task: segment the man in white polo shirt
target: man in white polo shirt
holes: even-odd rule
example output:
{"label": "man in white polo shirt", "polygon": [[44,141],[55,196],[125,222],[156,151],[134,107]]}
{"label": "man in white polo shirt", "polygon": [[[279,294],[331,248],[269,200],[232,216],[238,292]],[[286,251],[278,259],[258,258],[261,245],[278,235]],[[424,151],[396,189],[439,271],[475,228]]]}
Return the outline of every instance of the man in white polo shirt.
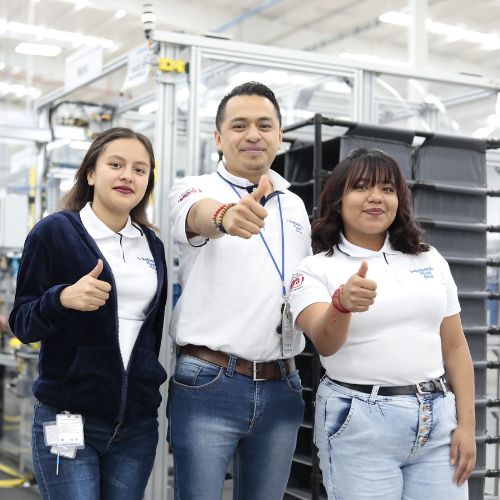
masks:
{"label": "man in white polo shirt", "polygon": [[287,304],[290,278],[300,260],[310,254],[310,228],[308,216],[302,200],[288,190],[289,183],[269,168],[282,142],[281,113],[274,93],[262,83],[250,82],[237,87],[222,99],[217,112],[215,138],[217,149],[224,157],[216,172],[207,175],[187,177],[174,183],[169,198],[174,240],[180,250],[179,275],[182,294],[174,310],[169,332],[179,347],[179,357],[170,385],[169,410],[169,441],[173,451],[176,498],[192,500],[221,500],[227,467],[233,458],[234,484],[240,500],[282,500],[285,490],[304,406],[301,394],[301,383],[292,358],[304,348],[304,338],[291,329]]}

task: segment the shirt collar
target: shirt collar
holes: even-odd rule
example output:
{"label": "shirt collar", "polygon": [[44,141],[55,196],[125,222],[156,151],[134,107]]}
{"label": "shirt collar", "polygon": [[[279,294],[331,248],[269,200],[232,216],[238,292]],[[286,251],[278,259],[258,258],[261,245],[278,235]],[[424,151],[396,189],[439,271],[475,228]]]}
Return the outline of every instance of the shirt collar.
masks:
{"label": "shirt collar", "polygon": [[394,249],[390,243],[389,239],[389,235],[387,234],[383,245],[381,249],[377,251],[375,251],[354,245],[346,239],[342,231],[340,234],[340,240],[337,246],[341,252],[353,257],[360,257],[362,258],[384,254],[398,254],[402,253]]}
{"label": "shirt collar", "polygon": [[128,218],[125,227],[118,233],[116,233],[100,220],[92,210],[90,201],[79,212],[83,225],[91,237],[95,240],[107,238],[114,236],[118,234],[128,238],[137,238],[143,235],[142,230],[136,225],[132,223],[130,216]]}
{"label": "shirt collar", "polygon": [[[247,179],[235,176],[228,171],[225,166],[223,162],[221,161],[218,166],[217,171],[224,179],[235,185],[244,189],[248,186],[253,186],[254,184]],[[290,187],[290,183],[287,181],[280,175],[276,172],[270,169],[267,174],[272,185],[275,191],[280,190],[287,189]]]}

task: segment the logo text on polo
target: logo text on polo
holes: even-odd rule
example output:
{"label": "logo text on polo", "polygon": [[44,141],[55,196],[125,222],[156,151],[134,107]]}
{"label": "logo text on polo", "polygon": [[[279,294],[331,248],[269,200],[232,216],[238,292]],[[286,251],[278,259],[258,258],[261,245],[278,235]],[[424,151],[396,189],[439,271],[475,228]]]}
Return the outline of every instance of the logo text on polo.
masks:
{"label": "logo text on polo", "polygon": [[151,269],[156,270],[156,265],[154,259],[153,259],[146,257],[138,257],[137,256],[138,260],[144,261]]}
{"label": "logo text on polo", "polygon": [[418,268],[410,269],[410,273],[416,273],[420,274],[423,278],[429,279],[430,278],[434,278],[433,271],[433,267],[429,266],[430,267]]}

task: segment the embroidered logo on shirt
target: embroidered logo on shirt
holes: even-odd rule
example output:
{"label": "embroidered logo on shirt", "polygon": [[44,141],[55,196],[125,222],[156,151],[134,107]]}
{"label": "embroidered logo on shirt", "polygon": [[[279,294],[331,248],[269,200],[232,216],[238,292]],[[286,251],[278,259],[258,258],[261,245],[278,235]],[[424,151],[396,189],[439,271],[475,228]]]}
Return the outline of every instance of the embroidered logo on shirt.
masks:
{"label": "embroidered logo on shirt", "polygon": [[199,192],[203,192],[200,189],[196,188],[191,188],[185,191],[179,196],[178,203],[182,202],[185,199],[192,194]]}
{"label": "embroidered logo on shirt", "polygon": [[137,257],[138,259],[143,261],[152,269],[156,271],[156,265],[154,259],[145,257]]}
{"label": "embroidered logo on shirt", "polygon": [[291,219],[286,219],[286,221],[292,225],[296,231],[298,233],[302,235],[304,230],[303,226],[299,223],[298,222]]}
{"label": "embroidered logo on shirt", "polygon": [[434,278],[433,272],[434,268],[430,266],[428,267],[416,269],[410,269],[410,273],[419,273],[422,277],[427,279],[432,278]]}
{"label": "embroidered logo on shirt", "polygon": [[292,275],[292,278],[290,288],[292,290],[296,290],[302,287],[302,284],[304,280],[304,275],[300,273],[296,273]]}

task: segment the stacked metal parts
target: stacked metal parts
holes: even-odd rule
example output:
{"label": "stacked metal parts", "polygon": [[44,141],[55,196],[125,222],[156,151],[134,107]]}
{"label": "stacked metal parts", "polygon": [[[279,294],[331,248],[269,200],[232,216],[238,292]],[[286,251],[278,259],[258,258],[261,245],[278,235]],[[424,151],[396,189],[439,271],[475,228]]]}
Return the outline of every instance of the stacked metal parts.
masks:
{"label": "stacked metal parts", "polygon": [[490,263],[487,258],[487,230],[496,230],[486,224],[487,191],[486,186],[486,146],[485,141],[441,136],[436,136],[425,141],[415,154],[413,190],[416,214],[426,230],[426,240],[438,249],[448,261],[459,290],[459,297],[462,309],[461,316],[475,368],[477,454],[476,470],[469,482],[470,499],[483,499],[485,477],[494,473],[486,469],[486,450],[488,438],[487,419],[488,407],[498,405],[498,401],[487,398],[487,372],[489,365],[487,358],[487,340],[489,331],[496,331],[487,327],[487,315],[486,300],[496,296],[486,290],[486,266]]}
{"label": "stacked metal parts", "polygon": [[[413,191],[416,215],[425,230],[425,240],[437,248],[448,261],[459,290],[462,320],[474,362],[476,391],[476,437],[478,454],[476,468],[469,482],[469,499],[482,500],[485,496],[485,477],[498,477],[499,471],[486,468],[486,446],[495,446],[497,455],[499,436],[489,436],[495,429],[487,429],[487,408],[500,405],[498,399],[488,398],[486,388],[486,371],[498,367],[498,363],[487,361],[487,339],[489,334],[500,332],[497,325],[487,326],[486,304],[488,299],[499,299],[497,294],[486,291],[486,270],[488,265],[499,265],[496,261],[487,259],[486,232],[500,229],[486,225],[486,195],[499,195],[486,189],[486,153],[487,143],[483,141],[378,127],[331,119],[317,115],[312,119],[285,128],[288,133],[313,124],[315,131],[314,144],[291,140],[291,148],[276,159],[272,167],[286,177],[292,184],[291,189],[303,198],[312,220],[317,213],[322,182],[337,163],[348,155],[350,151],[361,147],[381,149],[396,159]],[[298,357],[297,364],[303,380],[306,415],[300,430],[286,499],[325,499],[316,451],[312,442],[315,391],[323,372],[317,356],[308,341],[305,352]],[[324,125],[345,127],[347,130],[343,136],[321,141],[322,129]],[[426,140],[418,147],[413,146],[415,135],[425,136]]]}

